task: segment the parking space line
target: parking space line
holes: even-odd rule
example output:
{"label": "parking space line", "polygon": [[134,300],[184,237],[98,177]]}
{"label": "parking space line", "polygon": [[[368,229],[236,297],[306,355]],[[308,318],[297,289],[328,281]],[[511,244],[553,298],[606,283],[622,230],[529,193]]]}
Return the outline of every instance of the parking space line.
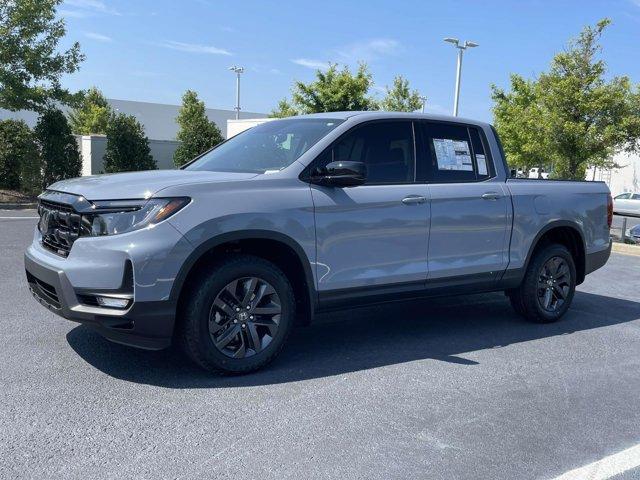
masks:
{"label": "parking space line", "polygon": [[552,480],[604,480],[609,479],[640,466],[640,444],[637,445],[592,463],[565,473]]}
{"label": "parking space line", "polygon": [[4,220],[11,219],[11,220],[16,219],[35,219],[40,218],[36,216],[24,217],[18,217],[4,216],[0,216],[0,219]]}

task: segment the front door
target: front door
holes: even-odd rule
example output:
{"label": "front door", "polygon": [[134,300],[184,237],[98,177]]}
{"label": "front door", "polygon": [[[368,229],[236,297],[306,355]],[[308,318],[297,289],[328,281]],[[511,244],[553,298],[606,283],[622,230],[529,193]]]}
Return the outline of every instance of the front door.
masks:
{"label": "front door", "polygon": [[357,126],[337,140],[315,163],[314,167],[322,166],[332,161],[346,160],[364,162],[367,167],[367,178],[364,185],[344,188],[311,185],[315,214],[317,249],[316,273],[319,292],[387,285],[414,284],[422,289],[427,276],[427,251],[429,216],[428,192],[426,185],[415,183],[415,147],[412,121],[376,121]]}

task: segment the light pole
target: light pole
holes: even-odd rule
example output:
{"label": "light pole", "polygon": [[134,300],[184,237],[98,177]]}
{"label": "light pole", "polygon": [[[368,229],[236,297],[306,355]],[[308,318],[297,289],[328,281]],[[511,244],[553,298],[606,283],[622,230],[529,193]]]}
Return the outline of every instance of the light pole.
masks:
{"label": "light pole", "polygon": [[419,98],[421,99],[422,103],[421,112],[424,113],[425,111],[425,106],[427,98],[426,96],[420,96]]}
{"label": "light pole", "polygon": [[443,40],[452,44],[458,49],[456,81],[454,101],[453,113],[454,117],[458,115],[459,97],[460,92],[461,74],[462,63],[463,55],[463,51],[469,48],[477,47],[478,45],[476,42],[466,41],[462,44],[460,44],[459,40],[455,38],[448,37]]}
{"label": "light pole", "polygon": [[239,119],[241,107],[240,106],[240,75],[244,72],[244,68],[239,66],[235,66],[229,67],[229,70],[235,72],[237,77],[236,80],[236,107],[234,108],[236,111],[236,119]]}

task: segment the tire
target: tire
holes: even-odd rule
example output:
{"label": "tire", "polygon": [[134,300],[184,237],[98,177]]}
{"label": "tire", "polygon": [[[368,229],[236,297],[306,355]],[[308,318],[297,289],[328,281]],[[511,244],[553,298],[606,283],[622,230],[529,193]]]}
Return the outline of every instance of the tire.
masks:
{"label": "tire", "polygon": [[[188,357],[201,367],[213,373],[224,375],[245,374],[264,367],[280,353],[293,327],[295,315],[295,300],[293,290],[288,279],[276,265],[259,257],[241,254],[231,254],[199,271],[188,286],[181,304],[177,335],[177,340]],[[280,307],[280,314],[272,314]]]}
{"label": "tire", "polygon": [[522,283],[519,287],[508,292],[511,304],[516,312],[527,320],[537,323],[550,323],[558,321],[566,312],[570,306],[574,296],[576,284],[576,271],[574,259],[565,246],[558,244],[550,244],[537,250],[530,261]]}

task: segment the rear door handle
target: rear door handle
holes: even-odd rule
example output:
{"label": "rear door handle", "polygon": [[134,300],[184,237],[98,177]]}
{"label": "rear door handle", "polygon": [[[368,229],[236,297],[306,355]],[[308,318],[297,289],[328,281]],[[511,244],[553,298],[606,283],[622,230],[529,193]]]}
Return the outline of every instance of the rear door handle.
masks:
{"label": "rear door handle", "polygon": [[406,205],[421,204],[425,203],[427,199],[423,196],[415,195],[410,195],[402,199],[402,203]]}
{"label": "rear door handle", "polygon": [[496,192],[485,192],[481,197],[486,200],[496,200],[502,197],[502,195]]}

